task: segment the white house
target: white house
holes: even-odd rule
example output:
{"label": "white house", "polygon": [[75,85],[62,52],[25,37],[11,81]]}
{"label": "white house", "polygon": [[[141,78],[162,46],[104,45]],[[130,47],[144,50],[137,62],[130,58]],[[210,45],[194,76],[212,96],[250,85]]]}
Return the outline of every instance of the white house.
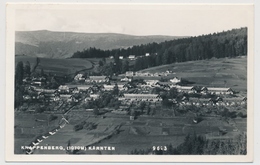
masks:
{"label": "white house", "polygon": [[133,77],[134,76],[134,72],[132,71],[127,71],[125,74],[126,77]]}
{"label": "white house", "polygon": [[66,85],[60,85],[58,89],[59,92],[64,93],[69,93],[70,91],[69,92],[69,87]]}
{"label": "white house", "polygon": [[176,87],[178,91],[178,92],[191,93],[196,93],[197,92],[194,87],[195,86],[178,86]]}
{"label": "white house", "polygon": [[[110,91],[114,89],[115,88],[115,84],[110,84],[112,85],[104,85],[104,90],[106,91]],[[125,89],[123,84],[117,84],[118,88],[120,91]]]}
{"label": "white house", "polygon": [[75,81],[85,80],[84,75],[82,74],[77,74],[74,78]]}
{"label": "white house", "polygon": [[119,81],[124,82],[131,82],[133,80],[130,78],[126,77],[124,78],[123,78]]}
{"label": "white house", "polygon": [[204,93],[205,95],[205,93],[218,94],[233,94],[234,93],[232,89],[230,88],[224,88],[210,87],[205,87],[201,88],[201,90],[202,92],[200,93]]}
{"label": "white house", "polygon": [[170,78],[170,82],[175,83],[175,84],[181,82],[181,79],[177,78],[179,77],[175,77],[171,79]]}
{"label": "white house", "polygon": [[89,76],[89,78],[84,81],[88,83],[93,82],[100,83],[104,83],[109,81],[109,78],[106,76]]}
{"label": "white house", "polygon": [[153,102],[157,101],[161,101],[162,100],[159,95],[155,94],[124,94],[123,98],[121,99],[125,100],[138,101],[155,101]]}
{"label": "white house", "polygon": [[129,58],[131,60],[135,60],[136,58],[136,56],[134,55],[129,55],[128,59]]}
{"label": "white house", "polygon": [[124,59],[124,57],[123,56],[119,56],[119,59]]}

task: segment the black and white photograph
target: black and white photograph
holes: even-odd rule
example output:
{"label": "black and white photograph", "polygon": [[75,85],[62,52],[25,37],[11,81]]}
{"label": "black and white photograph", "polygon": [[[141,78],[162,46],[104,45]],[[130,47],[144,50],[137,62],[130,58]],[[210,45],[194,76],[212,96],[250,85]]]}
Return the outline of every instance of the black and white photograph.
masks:
{"label": "black and white photograph", "polygon": [[[180,156],[200,156],[198,160],[211,156],[224,157],[223,161],[251,162],[253,153],[252,132],[253,113],[252,86],[253,32],[253,5],[205,4],[196,5],[186,4],[8,4],[7,10],[7,49],[8,78],[6,114],[8,142],[7,153],[21,160],[33,159],[37,156],[49,156],[38,160],[55,160],[55,157],[65,160],[72,157],[84,161],[92,158],[97,162],[105,155],[105,160],[112,156],[123,156],[127,161],[133,156],[138,156],[137,161],[144,157],[146,161],[192,161]],[[221,161],[217,159],[209,159],[209,162]]]}

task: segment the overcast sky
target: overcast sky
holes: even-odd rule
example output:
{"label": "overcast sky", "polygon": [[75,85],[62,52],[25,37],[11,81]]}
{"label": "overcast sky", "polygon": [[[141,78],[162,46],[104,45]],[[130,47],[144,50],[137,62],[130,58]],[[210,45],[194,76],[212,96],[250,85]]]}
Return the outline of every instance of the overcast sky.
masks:
{"label": "overcast sky", "polygon": [[245,27],[249,25],[247,12],[250,6],[242,6],[236,5],[229,6],[225,5],[219,6],[208,5],[204,6],[166,5],[106,5],[108,6],[100,5],[81,5],[75,6],[61,5],[59,6],[55,5],[51,7],[46,5],[41,7],[32,5],[32,6],[22,9],[16,10],[15,30],[20,31],[43,30],[60,31],[82,32],[93,33],[119,33],[137,35],[161,35],[184,36],[194,36],[227,30],[234,28]]}

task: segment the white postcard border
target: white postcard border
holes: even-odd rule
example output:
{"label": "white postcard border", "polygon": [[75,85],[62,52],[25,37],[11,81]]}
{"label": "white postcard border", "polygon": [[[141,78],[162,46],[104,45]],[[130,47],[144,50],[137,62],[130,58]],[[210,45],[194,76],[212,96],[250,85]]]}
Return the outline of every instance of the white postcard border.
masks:
{"label": "white postcard border", "polygon": [[[6,161],[15,162],[19,161],[20,162],[59,162],[252,162],[253,160],[253,121],[254,97],[253,99],[254,91],[254,19],[253,21],[254,12],[252,4],[240,4],[245,6],[245,9],[248,13],[249,22],[248,33],[248,60],[247,79],[248,104],[247,111],[248,115],[247,120],[247,155],[227,155],[221,156],[217,155],[207,156],[208,155],[195,156],[177,155],[179,156],[171,155],[103,155],[30,155],[18,155],[14,154],[14,80],[14,41],[15,37],[14,34],[15,10],[17,9],[30,7],[34,4],[39,7],[44,5],[48,5],[52,8],[61,8],[67,5],[71,5],[68,7],[79,7],[84,5],[78,4],[71,4],[73,3],[61,4],[57,3],[53,4],[42,3],[38,4],[32,3],[24,3],[28,5],[16,3],[8,3],[6,6],[6,16],[7,20],[6,25],[6,109],[5,113],[6,117],[5,134],[5,149]],[[187,4],[190,5],[214,5],[212,4]],[[139,6],[146,6],[147,4],[133,4]],[[90,5],[102,5],[103,4],[89,4]],[[134,5],[132,4],[119,4],[122,5]],[[158,4],[148,4],[150,5],[160,5]],[[162,4],[165,5],[173,5],[171,4]],[[184,4],[175,4],[178,5],[186,5]],[[219,4],[222,5],[229,5],[227,4]]]}

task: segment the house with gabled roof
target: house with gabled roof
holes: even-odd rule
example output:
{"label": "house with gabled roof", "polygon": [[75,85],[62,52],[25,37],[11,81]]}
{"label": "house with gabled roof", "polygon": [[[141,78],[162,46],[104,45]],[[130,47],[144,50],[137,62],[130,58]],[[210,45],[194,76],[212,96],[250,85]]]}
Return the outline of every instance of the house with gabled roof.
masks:
{"label": "house with gabled roof", "polygon": [[134,55],[130,55],[129,54],[128,59],[133,60],[137,59],[136,58],[136,56]]}
{"label": "house with gabled roof", "polygon": [[162,101],[161,97],[157,94],[124,94],[123,99],[123,100],[138,101],[155,101],[153,102],[158,101]]}
{"label": "house with gabled roof", "polygon": [[174,83],[175,84],[181,82],[181,79],[177,78],[179,77],[175,77],[171,79],[170,78],[170,82]]}
{"label": "house with gabled roof", "polygon": [[109,77],[105,76],[88,76],[90,77],[86,79],[85,82],[88,83],[104,83],[109,82]]}
{"label": "house with gabled roof", "polygon": [[205,94],[207,93],[214,94],[218,94],[216,95],[221,94],[225,95],[228,94],[234,94],[233,90],[230,88],[226,88],[212,87],[202,87],[201,89],[201,93]]}
{"label": "house with gabled roof", "polygon": [[134,72],[132,71],[127,71],[125,74],[126,77],[133,77],[134,76]]}
{"label": "house with gabled roof", "polygon": [[197,93],[197,91],[194,86],[176,86],[176,87],[178,91],[178,92],[191,93]]}
{"label": "house with gabled roof", "polygon": [[60,85],[58,89],[59,92],[62,93],[69,93],[70,91],[69,92],[69,87],[66,85]]}

